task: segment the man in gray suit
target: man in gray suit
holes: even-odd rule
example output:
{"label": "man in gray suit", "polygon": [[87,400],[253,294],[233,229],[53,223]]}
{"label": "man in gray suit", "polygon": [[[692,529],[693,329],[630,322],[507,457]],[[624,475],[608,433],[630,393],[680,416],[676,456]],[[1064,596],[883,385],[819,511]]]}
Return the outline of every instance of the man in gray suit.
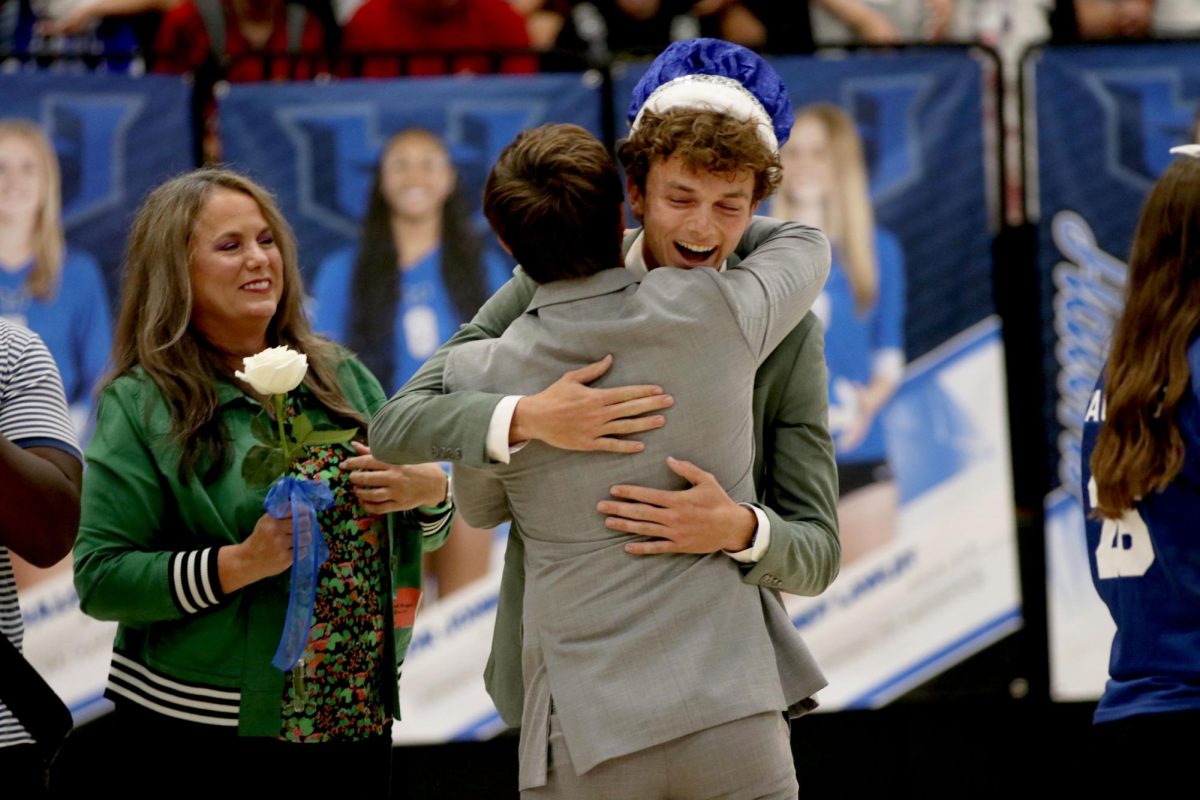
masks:
{"label": "man in gray suit", "polygon": [[[636,277],[658,267],[733,266],[788,228],[782,223],[751,217],[751,208],[769,193],[770,175],[778,173],[777,147],[788,135],[792,117],[787,88],[758,55],[732,44],[703,39],[674,43],[656,59],[636,88],[627,119],[640,122],[620,148],[635,213],[644,227],[626,234],[625,265]],[[759,586],[766,601],[778,590],[804,595],[818,595],[837,575],[839,556],[836,515],[837,485],[832,443],[826,428],[827,396],[821,325],[809,312],[760,367],[754,381],[755,503],[735,503],[703,466],[681,461],[673,466],[691,485],[674,492],[622,483],[601,507],[615,529],[653,538],[632,541],[629,550],[655,558],[670,552],[717,553],[736,561],[744,582]],[[465,342],[497,336],[524,314],[536,286],[520,268],[513,277],[371,420],[371,443],[379,457],[397,464],[445,459],[474,466],[509,461],[511,442],[536,440],[569,450],[634,453],[643,446],[634,434],[659,427],[671,398],[655,386],[589,387],[612,363],[611,357],[567,373],[538,393],[522,397],[483,392],[444,393],[443,371],[448,353]],[[524,553],[518,525],[509,534],[486,686],[505,723],[519,727],[523,706],[521,641]],[[721,183],[713,193],[701,193],[709,184],[694,179],[748,165],[756,178],[754,204],[731,214]],[[771,134],[710,160],[730,128],[712,124],[726,117]],[[700,258],[683,250],[675,238],[712,248]],[[690,176],[668,168],[677,155],[695,170]],[[825,683],[815,666],[804,677],[818,687]]]}
{"label": "man in gray suit", "polygon": [[[712,474],[733,500],[754,500],[752,392],[756,369],[806,313],[829,271],[829,245],[818,231],[793,225],[757,251],[755,269],[654,270],[640,280],[620,267],[621,191],[614,164],[593,136],[574,126],[546,126],[522,134],[502,153],[485,189],[485,212],[496,231],[538,285],[528,311],[498,339],[462,345],[448,354],[445,375],[446,389],[530,394],[568,370],[616,353],[612,367],[599,383],[662,380],[676,393],[671,425],[643,436],[645,451],[636,457],[563,451],[534,440],[504,463],[485,469],[456,467],[456,493],[461,511],[472,525],[494,525],[512,516],[526,544],[520,785],[526,797],[795,797],[796,783],[783,711],[809,698],[824,682],[778,601],[745,582],[734,562],[721,554],[675,554],[646,559],[631,555],[628,535],[610,527],[596,508],[614,483],[632,480],[654,491],[682,489],[678,457],[719,464]],[[667,166],[719,193],[740,213],[757,202],[756,173],[745,167],[727,175],[700,175],[677,159]]]}

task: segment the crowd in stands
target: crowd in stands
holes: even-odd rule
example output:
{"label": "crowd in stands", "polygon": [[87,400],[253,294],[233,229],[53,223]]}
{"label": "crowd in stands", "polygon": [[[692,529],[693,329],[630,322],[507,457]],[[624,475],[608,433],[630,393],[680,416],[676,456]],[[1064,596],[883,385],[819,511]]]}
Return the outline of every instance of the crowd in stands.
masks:
{"label": "crowd in stands", "polygon": [[[294,0],[0,0],[0,52],[19,55],[145,53],[155,71],[193,71],[210,58],[233,61],[249,51],[365,54],[443,51],[550,51],[600,59],[616,54],[655,53],[671,41],[701,36],[722,38],[773,53],[807,52],[820,45],[907,43],[976,40],[999,46],[1006,40],[1054,37],[1063,40],[1192,36],[1200,32],[1200,2],[1193,0],[813,0],[791,4],[761,0]],[[499,59],[473,57],[393,59],[365,58],[321,65],[328,71],[371,76],[457,72],[523,72],[537,70],[539,62],[528,54]],[[228,76],[234,81],[284,76],[246,66]]]}

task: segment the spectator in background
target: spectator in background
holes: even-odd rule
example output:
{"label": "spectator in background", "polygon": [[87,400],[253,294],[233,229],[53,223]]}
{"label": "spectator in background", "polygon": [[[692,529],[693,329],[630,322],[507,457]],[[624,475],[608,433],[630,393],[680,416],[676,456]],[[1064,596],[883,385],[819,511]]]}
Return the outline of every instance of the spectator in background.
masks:
{"label": "spectator in background", "polygon": [[607,53],[658,53],[673,41],[694,38],[699,35],[699,24],[690,12],[694,0],[594,0],[590,2],[572,2],[570,16],[559,38],[558,47],[568,50],[585,50],[594,56],[601,56]]}
{"label": "spectator in background", "polygon": [[[484,246],[471,221],[468,198],[460,186],[447,148],[433,132],[411,127],[394,135],[386,144],[376,168],[359,244],[334,252],[322,264],[313,287],[315,329],[344,344],[357,354],[390,393],[401,387],[423,362],[508,279],[512,265]],[[492,532],[471,528],[458,519],[444,549],[430,555],[430,567],[437,577],[439,593],[444,596],[483,576],[488,570]]]}
{"label": "spectator in background", "polygon": [[1075,15],[1079,38],[1086,40],[1121,38],[1144,38],[1150,36],[1152,31],[1151,22],[1155,4],[1154,0],[1074,0]]}
{"label": "spectator in background", "polygon": [[1200,34],[1200,3],[1195,0],[1154,0],[1154,8],[1152,18],[1152,32],[1157,37],[1194,37]]}
{"label": "spectator in background", "polygon": [[1195,0],[1074,0],[1074,9],[1080,39],[1091,39],[1165,37],[1191,37],[1200,33],[1200,3]]}
{"label": "spectator in background", "polygon": [[531,47],[537,50],[545,51],[555,46],[556,41],[562,30],[565,22],[570,13],[571,0],[511,0],[510,4],[514,10],[524,18]]}
{"label": "spectator in background", "polygon": [[[166,14],[156,36],[154,71],[169,73],[192,73],[228,64],[220,77],[233,82],[249,82],[273,79],[308,79],[315,75],[321,65],[311,58],[268,60],[249,56],[257,52],[283,56],[290,53],[319,51],[326,40],[322,22],[303,5],[286,3],[282,0],[185,0]],[[201,152],[204,162],[213,163],[222,160],[215,101],[209,97],[206,107]],[[211,82],[201,81],[201,91],[211,90]],[[207,76],[210,81],[218,76],[214,70]]]}
{"label": "spectator in background", "polygon": [[903,256],[896,238],[875,225],[861,143],[853,121],[843,110],[828,104],[815,104],[798,109],[792,136],[780,151],[785,175],[771,212],[775,217],[802,222],[825,231],[833,248],[833,266],[824,290],[812,309],[825,325],[825,351],[829,374],[829,427],[835,443],[839,477],[839,518],[844,566],[889,541],[895,533],[899,497],[877,416],[899,385],[905,363],[903,337],[905,295]]}
{"label": "spectator in background", "polygon": [[738,2],[731,0],[701,0],[693,6],[693,13],[700,17],[701,35],[723,39],[752,48],[761,49],[771,53],[808,53],[815,48],[809,7],[807,3],[779,3],[772,0],[745,0]]}
{"label": "spectator in background", "polygon": [[40,335],[57,362],[76,432],[86,431],[94,388],[104,372],[111,342],[109,303],[98,264],[89,254],[66,245],[63,232],[59,164],[52,147],[39,127],[25,120],[0,120],[0,317],[27,326]]}
{"label": "spectator in background", "polygon": [[[69,420],[62,387],[53,359],[36,334],[0,318],[0,481],[4,488],[0,495],[0,634],[20,650],[24,632],[10,557],[13,552],[40,566],[51,566],[69,553],[78,525],[82,461]],[[45,789],[44,763],[37,744],[6,706],[0,701],[0,783],[7,796],[25,798],[42,796]],[[7,692],[28,692],[30,688],[13,684],[17,674],[0,673],[0,697]]]}
{"label": "spectator in background", "polygon": [[[95,17],[69,30],[57,27],[54,23],[58,19],[72,14],[78,4],[73,0],[0,0],[0,50],[20,55],[93,56],[102,55],[115,57],[129,56],[139,50],[139,43],[134,26],[124,19],[101,20]],[[118,70],[128,66],[131,59],[109,58],[108,69]]]}
{"label": "spectator in background", "polygon": [[517,0],[513,3],[527,18],[534,46],[542,50],[553,46],[566,51],[584,52],[599,59],[611,53],[658,52],[671,42],[702,36],[721,39],[776,53],[810,52],[814,46],[807,5],[780,4],[764,0],[625,0]]}
{"label": "spectator in background", "polygon": [[477,73],[529,73],[537,70],[537,58],[530,55],[493,58],[489,55],[428,55],[440,51],[493,51],[529,49],[530,42],[524,18],[505,0],[367,0],[343,27],[343,47],[347,54],[373,54],[394,51],[423,54],[412,58],[373,57],[349,61],[349,74],[370,77],[386,77],[398,75],[435,75],[464,72]]}
{"label": "spectator in background", "polygon": [[42,21],[40,29],[47,36],[73,36],[82,34],[94,27],[121,18],[126,18],[133,30],[139,49],[145,53],[152,52],[154,40],[163,15],[178,5],[183,0],[78,0],[53,18]]}
{"label": "spectator in background", "polygon": [[324,31],[320,19],[301,5],[286,3],[282,0],[186,0],[166,13],[155,41],[154,71],[172,73],[194,72],[207,64],[230,62],[224,77],[231,82],[246,82],[270,79],[311,78],[316,71],[312,63],[302,61],[294,65],[286,59],[273,61],[268,74],[261,59],[242,59],[238,57],[258,52],[280,55],[302,51],[319,51],[324,43]]}
{"label": "spectator in background", "polygon": [[[79,0],[58,17],[43,23],[40,29],[48,35],[77,35],[106,20],[121,17],[129,17],[142,52],[152,52],[162,17],[181,5],[184,0]],[[331,3],[327,0],[300,0],[294,5],[305,8],[318,18],[324,29],[326,47],[336,49],[339,30]]]}
{"label": "spectator in background", "polygon": [[948,35],[954,13],[955,0],[814,0],[811,4],[812,25],[814,37],[819,45],[859,42],[870,44],[895,44],[903,42],[940,41]]}

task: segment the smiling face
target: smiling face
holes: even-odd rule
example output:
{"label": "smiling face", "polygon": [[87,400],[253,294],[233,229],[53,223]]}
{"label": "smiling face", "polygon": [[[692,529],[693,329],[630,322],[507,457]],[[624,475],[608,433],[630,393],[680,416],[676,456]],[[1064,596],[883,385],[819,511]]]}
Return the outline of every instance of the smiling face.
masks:
{"label": "smiling face", "polygon": [[39,152],[30,141],[23,136],[10,134],[0,136],[0,222],[32,220],[43,200],[43,186],[46,180],[46,170]]}
{"label": "smiling face", "polygon": [[810,115],[798,115],[790,139],[781,149],[780,154],[783,167],[781,194],[794,203],[824,202],[833,185],[833,159],[830,134],[822,120]]}
{"label": "smiling face", "polygon": [[427,132],[415,130],[400,134],[392,139],[383,156],[381,163],[381,190],[392,213],[402,218],[417,221],[441,214],[444,205],[455,184],[456,175],[447,152],[439,140]]}
{"label": "smiling face", "polygon": [[213,343],[262,339],[262,346],[236,355],[249,355],[265,348],[267,327],[275,313],[283,291],[283,262],[273,234],[255,200],[243,192],[222,188],[213,190],[201,208],[189,240],[190,276],[193,299],[191,324]]}
{"label": "smiling face", "polygon": [[752,201],[755,185],[754,174],[748,169],[727,175],[693,171],[679,155],[672,155],[668,160],[652,162],[647,173],[644,193],[630,180],[628,187],[630,202],[635,214],[644,224],[644,257],[648,267],[669,266],[689,268],[698,266],[719,267],[734,249],[749,223],[758,204]]}

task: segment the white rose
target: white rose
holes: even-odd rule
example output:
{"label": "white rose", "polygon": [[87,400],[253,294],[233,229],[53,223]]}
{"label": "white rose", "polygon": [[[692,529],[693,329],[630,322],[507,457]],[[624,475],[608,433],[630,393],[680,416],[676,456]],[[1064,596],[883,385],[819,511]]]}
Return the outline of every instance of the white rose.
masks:
{"label": "white rose", "polygon": [[308,367],[306,355],[284,346],[267,349],[255,355],[243,359],[245,372],[235,371],[235,376],[249,384],[256,391],[265,395],[284,394],[295,388],[302,382]]}

